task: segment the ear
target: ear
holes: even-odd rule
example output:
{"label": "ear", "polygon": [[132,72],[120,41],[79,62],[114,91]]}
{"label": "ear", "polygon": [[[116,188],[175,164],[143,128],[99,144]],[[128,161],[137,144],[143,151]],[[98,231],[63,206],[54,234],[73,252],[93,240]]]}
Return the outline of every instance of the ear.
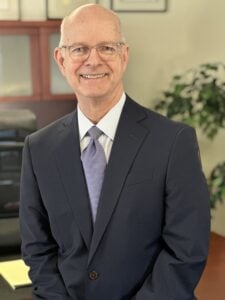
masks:
{"label": "ear", "polygon": [[124,72],[126,68],[128,63],[129,57],[129,46],[127,45],[125,45],[122,53],[122,58],[124,65]]}
{"label": "ear", "polygon": [[62,52],[62,49],[58,47],[56,47],[54,51],[54,58],[60,70],[63,75],[64,77],[65,75],[65,70],[64,61],[65,59]]}

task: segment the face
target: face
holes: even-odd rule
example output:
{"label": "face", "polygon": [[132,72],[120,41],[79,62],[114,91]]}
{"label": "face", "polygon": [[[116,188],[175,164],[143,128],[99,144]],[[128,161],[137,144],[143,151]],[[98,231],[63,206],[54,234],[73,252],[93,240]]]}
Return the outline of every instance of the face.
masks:
{"label": "face", "polygon": [[[122,78],[126,68],[128,60],[128,47],[125,45],[119,47],[117,52],[113,59],[105,59],[101,58],[95,48],[92,49],[89,56],[85,60],[81,61],[73,60],[69,54],[69,48],[55,48],[55,58],[59,66],[61,71],[74,91],[79,101],[85,99],[110,99],[120,97],[123,90]],[[73,44],[84,45],[91,47],[107,42],[121,42],[121,37],[119,33],[116,29],[115,20],[108,17],[97,17],[93,20],[87,13],[87,16],[79,19],[74,20],[72,24],[65,26],[64,45],[68,46]]]}

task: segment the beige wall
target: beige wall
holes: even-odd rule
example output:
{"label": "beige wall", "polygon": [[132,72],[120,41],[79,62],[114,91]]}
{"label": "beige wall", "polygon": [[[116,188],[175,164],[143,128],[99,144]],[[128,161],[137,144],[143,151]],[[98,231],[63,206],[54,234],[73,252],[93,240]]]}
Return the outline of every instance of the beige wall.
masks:
{"label": "beige wall", "polygon": [[[221,0],[169,0],[169,10],[165,13],[119,13],[123,24],[125,35],[130,46],[130,63],[125,78],[125,83],[126,91],[134,98],[147,107],[153,107],[155,101],[163,89],[167,88],[172,75],[179,74],[192,67],[205,62],[210,62],[225,61],[225,1]],[[204,170],[207,175],[217,162],[225,160],[225,130],[212,142],[207,140],[198,132]],[[217,210],[213,213],[212,230],[225,235],[225,204],[218,206]],[[107,6],[106,0],[102,0],[101,3]]]}
{"label": "beige wall", "polygon": [[[214,62],[221,61],[225,62],[225,0],[168,0],[169,4],[168,12],[164,13],[119,13],[123,24],[125,35],[130,46],[130,63],[125,78],[125,83],[126,91],[135,99],[142,104],[148,107],[153,107],[155,100],[159,97],[162,90],[167,88],[172,76],[181,73],[190,68],[205,62]],[[225,160],[225,130],[212,142],[208,141],[198,132],[204,170],[207,176],[215,164],[220,161]],[[225,202],[213,213],[212,230],[225,235]],[[100,0],[99,2],[107,7],[110,7],[109,0]]]}

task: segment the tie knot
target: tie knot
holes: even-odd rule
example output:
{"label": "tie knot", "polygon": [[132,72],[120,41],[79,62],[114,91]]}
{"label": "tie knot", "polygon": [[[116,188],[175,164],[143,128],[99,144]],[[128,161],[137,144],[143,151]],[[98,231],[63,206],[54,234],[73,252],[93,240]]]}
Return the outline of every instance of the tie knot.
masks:
{"label": "tie knot", "polygon": [[94,140],[96,140],[101,136],[102,132],[100,129],[95,126],[94,126],[90,128],[88,132],[89,136]]}

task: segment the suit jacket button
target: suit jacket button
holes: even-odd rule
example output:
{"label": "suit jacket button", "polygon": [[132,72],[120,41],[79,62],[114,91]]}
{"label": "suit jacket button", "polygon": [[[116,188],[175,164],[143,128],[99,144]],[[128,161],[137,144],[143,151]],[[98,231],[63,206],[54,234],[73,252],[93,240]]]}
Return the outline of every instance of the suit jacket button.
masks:
{"label": "suit jacket button", "polygon": [[95,271],[91,271],[89,274],[89,278],[92,280],[96,280],[99,276],[99,274]]}

